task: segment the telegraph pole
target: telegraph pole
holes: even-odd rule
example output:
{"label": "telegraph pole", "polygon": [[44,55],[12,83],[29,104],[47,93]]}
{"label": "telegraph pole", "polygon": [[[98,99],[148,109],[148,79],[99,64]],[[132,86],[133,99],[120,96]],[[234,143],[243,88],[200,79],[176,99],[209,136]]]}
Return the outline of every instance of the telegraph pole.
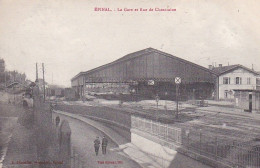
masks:
{"label": "telegraph pole", "polygon": [[42,63],[42,67],[43,75],[43,84],[44,98],[44,103],[45,101],[45,79],[44,72],[45,74],[44,67],[44,63]]}
{"label": "telegraph pole", "polygon": [[36,78],[35,82],[38,82],[38,64],[36,62]]}

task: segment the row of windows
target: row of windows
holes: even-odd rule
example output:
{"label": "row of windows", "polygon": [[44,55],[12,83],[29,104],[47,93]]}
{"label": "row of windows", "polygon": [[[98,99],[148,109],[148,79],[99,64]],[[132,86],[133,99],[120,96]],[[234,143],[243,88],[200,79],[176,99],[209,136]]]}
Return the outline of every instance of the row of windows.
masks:
{"label": "row of windows", "polygon": [[[240,77],[235,77],[234,80],[234,84],[239,84],[237,85],[242,84],[242,78]],[[228,77],[223,77],[223,84],[230,84],[230,79],[232,78]],[[249,77],[245,78],[247,79],[246,82],[246,84],[251,84],[251,78]]]}

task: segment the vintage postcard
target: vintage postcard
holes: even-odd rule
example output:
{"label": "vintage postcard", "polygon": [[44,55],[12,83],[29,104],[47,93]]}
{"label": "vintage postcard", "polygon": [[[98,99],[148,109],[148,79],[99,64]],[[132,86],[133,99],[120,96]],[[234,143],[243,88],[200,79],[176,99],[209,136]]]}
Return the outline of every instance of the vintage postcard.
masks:
{"label": "vintage postcard", "polygon": [[130,0],[0,0],[0,168],[260,168],[260,21],[260,0]]}

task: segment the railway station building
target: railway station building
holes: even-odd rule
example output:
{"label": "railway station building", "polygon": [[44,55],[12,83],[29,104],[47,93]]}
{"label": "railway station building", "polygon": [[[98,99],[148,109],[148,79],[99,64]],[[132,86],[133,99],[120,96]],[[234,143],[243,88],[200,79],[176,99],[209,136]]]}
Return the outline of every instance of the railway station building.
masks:
{"label": "railway station building", "polygon": [[81,98],[88,94],[94,94],[98,95],[107,94],[119,95],[121,94],[128,95],[135,94],[139,97],[148,98],[154,98],[156,94],[161,98],[174,100],[176,97],[176,87],[175,78],[180,77],[182,82],[178,85],[180,99],[186,100],[191,99],[209,99],[218,98],[217,74],[209,69],[188,61],[158,50],[152,48],[148,48],[143,50],[128,54],[112,62],[84,72],[79,73],[71,79],[71,86]]}
{"label": "railway station building", "polygon": [[221,100],[234,100],[235,89],[236,90],[242,90],[240,89],[249,90],[260,90],[259,87],[260,85],[258,81],[259,79],[258,77],[259,73],[255,71],[254,70],[238,64],[234,65],[223,66],[220,63],[218,67],[211,67],[210,69],[215,72],[218,76],[218,95],[218,99]]}

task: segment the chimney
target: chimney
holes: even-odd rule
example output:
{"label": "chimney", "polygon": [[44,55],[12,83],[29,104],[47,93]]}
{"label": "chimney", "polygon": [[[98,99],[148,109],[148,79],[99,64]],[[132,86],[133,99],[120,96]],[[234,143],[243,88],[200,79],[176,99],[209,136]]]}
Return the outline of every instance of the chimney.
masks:
{"label": "chimney", "polygon": [[219,64],[219,67],[222,67],[222,64]]}
{"label": "chimney", "polygon": [[208,69],[212,70],[213,69],[213,65],[208,65]]}

